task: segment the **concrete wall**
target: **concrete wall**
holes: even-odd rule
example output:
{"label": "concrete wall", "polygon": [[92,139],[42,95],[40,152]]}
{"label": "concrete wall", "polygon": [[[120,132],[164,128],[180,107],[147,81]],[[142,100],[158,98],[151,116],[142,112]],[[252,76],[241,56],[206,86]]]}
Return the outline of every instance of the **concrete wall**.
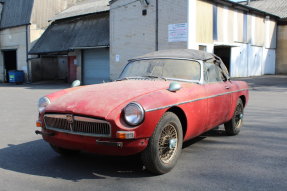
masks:
{"label": "concrete wall", "polygon": [[[111,5],[110,16],[110,41],[111,45],[110,52],[110,73],[111,79],[116,79],[126,64],[128,59],[154,51],[156,47],[155,43],[156,33],[156,11],[155,0],[150,0],[150,4],[145,8],[139,1],[129,0],[121,0],[115,2]],[[171,24],[187,24],[187,0],[159,0],[159,49],[183,48],[187,48],[187,41],[180,41],[176,42],[172,41],[168,38],[169,26]],[[148,10],[146,15],[142,15],[142,10],[144,9]]]}
{"label": "concrete wall", "polygon": [[17,50],[17,69],[19,70],[23,70],[27,73],[26,53],[26,26],[20,26],[22,27],[17,27],[5,29],[0,31],[0,51],[1,49],[0,58],[0,81],[4,81],[4,69],[3,50]]}
{"label": "concrete wall", "polygon": [[277,65],[276,66],[276,73],[281,74],[287,74],[287,25],[279,25],[278,28],[278,35],[277,44],[276,61]]}

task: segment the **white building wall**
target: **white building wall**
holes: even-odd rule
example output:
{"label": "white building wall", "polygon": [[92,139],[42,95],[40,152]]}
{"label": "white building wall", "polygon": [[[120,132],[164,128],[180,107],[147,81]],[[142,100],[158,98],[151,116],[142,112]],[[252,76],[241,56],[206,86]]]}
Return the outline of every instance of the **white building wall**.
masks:
{"label": "white building wall", "polygon": [[263,75],[268,74],[275,74],[276,57],[276,51],[277,50],[273,49],[264,48],[263,50],[263,54],[262,69]]}
{"label": "white building wall", "polygon": [[233,77],[244,77],[248,76],[248,46],[249,45],[241,43],[243,44],[238,44],[238,46],[234,47],[231,48],[231,58],[230,75]]}
{"label": "white building wall", "polygon": [[250,45],[248,51],[249,51],[248,56],[248,76],[259,76],[263,74],[262,70],[263,54],[263,47],[258,46],[254,46]]}
{"label": "white building wall", "polygon": [[[206,26],[201,24],[210,20],[210,11],[214,4],[210,2],[199,0],[159,0],[159,49],[184,48],[200,49],[209,52],[214,52],[214,46],[231,46],[230,65],[230,73],[232,77],[239,77],[256,76],[266,74],[275,74],[276,25],[276,21],[271,18],[259,16],[255,14],[251,14],[228,7],[220,5],[216,5],[218,8],[217,17],[218,39],[209,40],[211,30],[210,25]],[[110,12],[111,18],[111,26],[110,24],[111,35],[110,39],[111,45],[110,62],[111,78],[115,79],[129,59],[155,50],[155,0],[151,0],[150,4],[147,8],[147,16],[141,14],[144,8],[139,1],[129,0],[119,0],[112,3]],[[188,35],[187,42],[168,42],[168,24],[177,24],[180,23],[188,23]],[[205,17],[199,17],[198,11],[205,12],[204,7],[209,9]],[[205,31],[206,35],[202,33],[197,31]],[[248,26],[244,29],[244,22]],[[246,18],[243,14],[247,14]],[[246,22],[243,20],[247,18]]]}
{"label": "white building wall", "polygon": [[1,51],[0,56],[0,81],[4,81],[4,69],[3,50],[17,50],[17,69],[19,70],[23,70],[27,73],[26,53],[26,26],[20,26],[22,27],[17,27],[5,29],[0,31],[0,47]]}

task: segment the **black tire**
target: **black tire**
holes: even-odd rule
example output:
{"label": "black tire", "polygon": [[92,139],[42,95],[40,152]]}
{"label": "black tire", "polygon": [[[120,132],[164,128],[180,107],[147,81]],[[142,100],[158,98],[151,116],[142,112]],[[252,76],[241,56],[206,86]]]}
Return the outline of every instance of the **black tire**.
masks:
{"label": "black tire", "polygon": [[239,99],[237,103],[237,105],[235,109],[234,114],[231,120],[225,123],[224,125],[226,134],[229,136],[233,136],[239,134],[240,130],[243,125],[243,118],[244,108],[243,103],[241,99]]}
{"label": "black tire", "polygon": [[[181,153],[183,139],[182,126],[178,116],[171,112],[166,112],[163,116],[158,123],[152,136],[149,141],[147,148],[141,153],[141,158],[143,163],[148,171],[155,174],[163,174],[169,172],[175,165]],[[160,152],[160,145],[162,145]]]}
{"label": "black tire", "polygon": [[77,150],[72,150],[59,147],[55,146],[50,144],[51,147],[54,151],[63,156],[68,156],[66,157],[70,156],[74,156],[78,154],[79,153],[81,152]]}

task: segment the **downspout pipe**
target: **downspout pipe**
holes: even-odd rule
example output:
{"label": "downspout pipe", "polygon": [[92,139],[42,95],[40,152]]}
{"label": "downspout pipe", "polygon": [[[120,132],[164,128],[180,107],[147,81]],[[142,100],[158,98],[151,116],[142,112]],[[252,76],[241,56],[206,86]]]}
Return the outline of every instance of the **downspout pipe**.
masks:
{"label": "downspout pipe", "polygon": [[30,72],[29,57],[28,55],[29,51],[29,46],[28,48],[29,44],[29,26],[31,25],[26,25],[26,56],[27,72],[27,82],[30,83],[30,78],[31,80],[30,76]]}
{"label": "downspout pipe", "polygon": [[159,49],[159,19],[158,21],[159,17],[159,0],[156,0],[156,17],[155,26],[156,24],[155,29],[155,51],[158,51]]}

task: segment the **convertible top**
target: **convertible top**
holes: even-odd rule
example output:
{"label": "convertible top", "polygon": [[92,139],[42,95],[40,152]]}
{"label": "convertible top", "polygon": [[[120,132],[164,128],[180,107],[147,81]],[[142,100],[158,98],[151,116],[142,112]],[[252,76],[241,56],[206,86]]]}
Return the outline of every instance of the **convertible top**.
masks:
{"label": "convertible top", "polygon": [[137,57],[131,60],[143,59],[152,58],[175,58],[186,59],[203,60],[207,60],[215,58],[215,57],[213,54],[198,50],[190,49],[171,49],[169,50],[162,50],[146,54],[142,56]]}
{"label": "convertible top", "polygon": [[223,62],[220,57],[219,57],[214,54],[203,51],[191,49],[171,49],[167,50],[162,50],[153,52],[134,58],[129,60],[129,62],[136,61],[134,60],[149,59],[166,58],[171,59],[175,59],[202,60],[202,61],[213,60],[213,63],[219,66],[222,70],[226,78],[226,79],[230,79],[228,70]]}

